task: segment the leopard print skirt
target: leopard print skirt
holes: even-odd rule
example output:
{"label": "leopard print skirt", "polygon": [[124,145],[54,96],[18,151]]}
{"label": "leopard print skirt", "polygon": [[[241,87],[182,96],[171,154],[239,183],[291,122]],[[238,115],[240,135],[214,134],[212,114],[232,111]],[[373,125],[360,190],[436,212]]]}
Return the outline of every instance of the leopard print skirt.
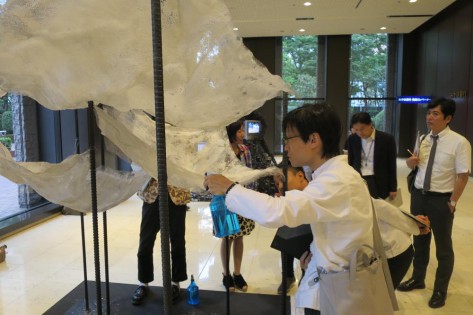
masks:
{"label": "leopard print skirt", "polygon": [[237,215],[240,227],[240,232],[232,235],[229,235],[229,239],[234,239],[238,237],[243,236],[250,235],[253,230],[255,227],[255,223],[253,220]]}

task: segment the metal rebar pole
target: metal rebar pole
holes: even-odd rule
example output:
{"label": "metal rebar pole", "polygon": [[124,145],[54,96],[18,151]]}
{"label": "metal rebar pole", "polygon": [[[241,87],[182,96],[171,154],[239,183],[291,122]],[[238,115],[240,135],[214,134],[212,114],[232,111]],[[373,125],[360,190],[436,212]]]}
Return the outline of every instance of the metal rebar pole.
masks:
{"label": "metal rebar pole", "polygon": [[[106,302],[106,306],[107,314],[110,315],[111,308],[110,295],[109,267],[108,243],[107,215],[107,211],[103,211],[103,228],[104,250],[105,278]],[[100,136],[101,144],[100,148],[101,158],[101,166],[105,168],[105,143],[103,135]]]}
{"label": "metal rebar pole", "polygon": [[[230,264],[229,262],[230,258],[229,237],[227,236],[225,236],[226,247],[226,251],[225,256],[226,260],[225,262],[226,264],[227,276],[230,276]],[[227,281],[226,292],[226,307],[227,315],[230,315],[230,297],[229,284]]]}
{"label": "metal rebar pole", "polygon": [[170,248],[169,243],[170,234],[169,231],[169,214],[168,201],[167,178],[166,148],[165,129],[163,68],[162,45],[161,20],[161,0],[151,0],[152,30],[153,62],[154,85],[155,107],[156,131],[156,136],[158,180],[160,226],[161,240],[162,268],[163,280],[163,287],[164,315],[171,315],[172,311],[171,294]]}
{"label": "metal rebar pole", "polygon": [[[85,312],[90,312],[89,300],[88,287],[87,268],[87,264],[85,238],[85,234],[84,213],[80,211],[81,233],[82,251],[83,263],[84,285]],[[78,112],[77,108],[74,112],[75,129],[76,143],[76,148],[75,153],[80,155],[80,144],[79,127]]]}
{"label": "metal rebar pole", "polygon": [[96,175],[95,145],[95,139],[94,126],[92,122],[95,121],[93,105],[93,101],[88,101],[88,134],[89,144],[90,166],[91,192],[91,204],[92,212],[93,232],[94,254],[94,259],[96,283],[96,296],[97,314],[102,315],[102,300],[100,274],[100,259],[99,250],[98,227],[98,215],[97,198]]}
{"label": "metal rebar pole", "polygon": [[[287,284],[286,282],[288,269],[287,271],[287,261],[288,259],[287,254],[283,253],[282,256],[282,289],[283,291],[281,303],[282,305],[282,315],[286,315],[287,303]],[[287,183],[288,161],[287,152],[283,150],[283,161],[282,159],[283,171],[284,179],[283,184],[283,188],[282,195],[284,196],[288,188]]]}

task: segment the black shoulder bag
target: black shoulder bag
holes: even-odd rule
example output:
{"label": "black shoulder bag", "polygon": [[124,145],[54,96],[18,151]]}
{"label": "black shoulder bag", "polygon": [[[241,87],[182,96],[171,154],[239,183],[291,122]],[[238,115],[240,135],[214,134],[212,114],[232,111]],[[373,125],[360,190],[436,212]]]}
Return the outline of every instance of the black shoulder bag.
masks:
{"label": "black shoulder bag", "polygon": [[[414,190],[414,185],[416,176],[418,169],[417,165],[408,175],[407,178],[407,186],[409,193],[412,193],[413,188]],[[426,135],[424,135],[420,141],[421,144],[423,140],[424,140]],[[420,148],[420,145],[419,146]]]}

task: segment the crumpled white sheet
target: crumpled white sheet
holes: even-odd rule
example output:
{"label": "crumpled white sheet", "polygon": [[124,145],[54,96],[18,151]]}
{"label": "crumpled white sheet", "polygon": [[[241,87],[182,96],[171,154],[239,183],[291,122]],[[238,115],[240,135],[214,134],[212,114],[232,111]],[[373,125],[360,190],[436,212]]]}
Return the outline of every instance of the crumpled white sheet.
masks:
{"label": "crumpled white sheet", "polygon": [[[60,163],[56,164],[41,162],[14,162],[7,148],[0,143],[0,174],[19,184],[28,184],[43,197],[52,202],[83,212],[91,212],[91,190],[89,168],[90,164],[88,151],[81,154],[71,156]],[[128,199],[146,183],[149,178],[145,171],[125,172],[99,167],[96,171],[97,193],[97,205],[98,211],[105,211]]]}
{"label": "crumpled white sheet", "polygon": [[[142,110],[154,114],[154,98],[150,0],[9,0],[0,9],[0,91],[19,92],[33,98],[46,107],[55,110],[87,107],[87,100],[109,105],[117,110],[101,116],[99,123],[102,132],[134,162],[143,167],[150,176],[156,177],[156,164],[155,133],[148,124],[141,126]],[[167,149],[169,184],[190,188],[201,188],[204,172],[209,171],[222,173],[245,184],[274,170],[255,171],[242,166],[230,152],[224,126],[259,108],[267,100],[289,89],[280,77],[273,75],[257,62],[235,33],[229,12],[222,0],[162,0],[162,20],[165,116],[169,131]],[[64,190],[61,181],[45,181],[36,171],[36,167],[53,173],[54,166],[41,163],[29,163],[21,165],[29,175],[21,178],[21,182],[30,185],[47,199],[65,205],[73,199],[86,199],[90,193],[86,190]],[[83,178],[88,165],[75,156],[68,160],[64,176],[71,179]],[[210,144],[201,152],[196,152],[197,144],[203,140]],[[0,174],[16,182],[14,174],[2,171]],[[13,162],[0,159],[0,164]],[[122,179],[127,183],[129,174]],[[55,189],[52,184],[62,186]],[[106,189],[106,181],[101,189]],[[67,205],[78,210],[77,206]],[[73,167],[72,162],[80,164]]]}
{"label": "crumpled white sheet", "polygon": [[[205,172],[218,173],[224,174],[232,180],[245,184],[253,181],[262,176],[266,176],[278,172],[278,168],[270,168],[263,170],[254,170],[247,167],[236,157],[229,143],[225,129],[221,130],[190,130],[166,125],[166,144],[168,183],[175,186],[190,188],[194,190],[201,190]],[[116,144],[121,151],[135,163],[142,167],[149,174],[157,174],[155,131],[155,122],[143,112],[137,110],[123,113],[105,105],[104,109],[96,108],[97,122],[104,136]],[[198,151],[196,146],[200,143],[206,144],[203,150]]]}
{"label": "crumpled white sheet", "polygon": [[[0,90],[15,91],[31,97],[49,109],[68,109],[86,107],[89,100],[113,106],[122,112],[138,108],[154,114],[154,100],[150,0],[10,0],[2,7],[0,15]],[[174,126],[199,129],[222,127],[260,107],[266,100],[277,96],[280,91],[289,89],[280,77],[273,75],[256,61],[251,53],[243,44],[234,30],[229,12],[222,0],[165,0],[162,5],[162,19],[165,109],[166,121]]]}

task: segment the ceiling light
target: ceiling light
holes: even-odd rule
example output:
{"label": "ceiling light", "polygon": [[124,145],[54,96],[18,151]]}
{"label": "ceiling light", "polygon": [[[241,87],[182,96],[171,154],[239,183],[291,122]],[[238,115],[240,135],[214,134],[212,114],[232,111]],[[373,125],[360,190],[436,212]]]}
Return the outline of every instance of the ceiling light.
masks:
{"label": "ceiling light", "polygon": [[234,27],[233,29],[234,31],[238,31],[240,29],[238,27]]}
{"label": "ceiling light", "polygon": [[382,30],[386,30],[387,28],[383,26],[384,27],[379,28]]}
{"label": "ceiling light", "polygon": [[310,2],[304,2],[304,6],[310,6],[313,4]]}
{"label": "ceiling light", "polygon": [[418,1],[416,0],[409,0],[410,3],[414,3]]}
{"label": "ceiling light", "polygon": [[305,29],[299,29],[299,32],[305,32]]}

